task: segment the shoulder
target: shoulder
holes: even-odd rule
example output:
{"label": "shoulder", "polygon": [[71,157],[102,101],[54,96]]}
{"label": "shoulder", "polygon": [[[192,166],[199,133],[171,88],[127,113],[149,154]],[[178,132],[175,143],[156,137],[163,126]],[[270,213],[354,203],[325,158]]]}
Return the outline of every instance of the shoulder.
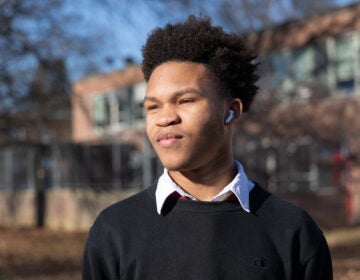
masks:
{"label": "shoulder", "polygon": [[307,211],[273,194],[271,194],[258,185],[254,186],[254,193],[250,196],[256,207],[254,210],[254,214],[268,230],[275,234],[282,235],[282,234],[293,235],[307,243],[317,242],[323,239],[323,233],[317,224]]}
{"label": "shoulder", "polygon": [[121,224],[125,224],[140,218],[147,213],[156,213],[156,208],[154,194],[154,185],[147,188],[123,200],[117,202],[103,209],[97,217],[92,227],[92,231],[96,228],[107,229],[113,228]]}
{"label": "shoulder", "polygon": [[[270,193],[263,189],[257,184],[254,189],[255,191],[252,199],[256,202],[258,207],[254,213],[260,222],[263,228],[266,228],[266,232],[279,242],[283,244],[287,242],[292,244],[299,248],[301,257],[305,260],[316,253],[320,246],[327,246],[323,233],[317,224],[307,211],[275,195]],[[262,200],[258,198],[262,196]]]}
{"label": "shoulder", "polygon": [[250,200],[254,205],[253,215],[256,216],[254,220],[258,225],[279,248],[285,249],[290,246],[295,256],[298,256],[299,262],[303,265],[311,259],[317,259],[323,257],[328,259],[329,253],[328,247],[323,233],[312,217],[308,213],[307,211],[273,194],[271,194],[258,185],[256,185],[250,195]]}
{"label": "shoulder", "polygon": [[256,184],[254,188],[250,194],[250,202],[252,206],[252,209],[255,215],[263,216],[267,219],[277,221],[281,223],[285,223],[289,226],[290,225],[296,225],[300,226],[307,223],[315,224],[311,216],[303,209],[275,195],[270,193],[261,187],[260,185]]}
{"label": "shoulder", "polygon": [[110,216],[122,214],[123,212],[127,212],[129,215],[133,211],[143,209],[149,210],[150,207],[156,210],[155,205],[155,198],[154,194],[155,190],[155,186],[151,186],[129,197],[115,203],[109,206],[102,211],[99,215],[106,216]]}
{"label": "shoulder", "polygon": [[273,227],[280,229],[271,231],[281,237],[277,242],[286,242],[293,245],[292,246],[299,258],[299,263],[305,266],[310,260],[318,261],[323,258],[328,260],[330,255],[327,243],[324,235],[321,229],[311,215],[305,210],[287,201],[273,195],[271,200],[269,202],[269,211],[274,214],[271,219]]}

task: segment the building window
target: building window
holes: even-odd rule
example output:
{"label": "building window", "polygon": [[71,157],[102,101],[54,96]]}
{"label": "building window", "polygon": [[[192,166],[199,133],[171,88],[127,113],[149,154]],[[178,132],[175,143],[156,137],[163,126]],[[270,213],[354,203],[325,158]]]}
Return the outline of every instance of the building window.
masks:
{"label": "building window", "polygon": [[292,69],[293,77],[296,83],[307,84],[311,84],[314,82],[325,81],[326,77],[326,67],[327,61],[326,52],[326,48],[324,43],[315,43],[299,48],[295,48],[292,52]]}
{"label": "building window", "polygon": [[144,83],[136,84],[133,88],[133,97],[134,109],[134,113],[133,115],[135,119],[135,121],[143,121],[145,118],[145,112],[143,104],[144,96],[145,98],[146,86],[147,86],[145,82]]}
{"label": "building window", "polygon": [[337,89],[345,91],[350,91],[354,90],[355,80],[355,70],[356,52],[353,35],[351,34],[345,34],[335,38],[335,67],[336,83]]}
{"label": "building window", "polygon": [[111,96],[113,100],[112,101],[113,106],[114,104],[113,112],[112,112],[114,117],[113,120],[113,125],[115,125],[119,123],[128,124],[130,123],[131,119],[131,105],[132,107],[131,98],[131,93],[132,89],[131,88],[127,88],[125,89],[121,89],[113,92]]}
{"label": "building window", "polygon": [[105,95],[98,95],[94,98],[92,114],[94,125],[97,127],[104,127],[109,125],[110,123],[110,116],[109,103]]}
{"label": "building window", "polygon": [[128,88],[119,89],[95,95],[93,99],[92,112],[92,118],[95,129],[100,130],[117,130],[131,127],[143,124],[145,116],[143,106],[143,99],[145,95],[146,83],[141,83]]}
{"label": "building window", "polygon": [[279,87],[284,80],[285,80],[289,73],[288,62],[288,53],[284,52],[277,53],[273,53],[264,57],[261,62],[260,66],[260,70],[262,73],[262,82],[266,88],[275,88]]}
{"label": "building window", "polygon": [[271,91],[276,90],[277,97],[283,101],[287,99],[307,100],[315,94],[320,94],[325,91],[327,80],[327,69],[326,67],[327,63],[326,46],[324,42],[320,42],[311,44],[301,47],[270,54],[263,59],[262,68],[263,77],[260,86],[265,89]]}
{"label": "building window", "polygon": [[269,93],[267,98],[279,100],[285,100],[289,98],[289,92],[293,88],[289,73],[289,57],[290,53],[287,51],[283,51],[279,52],[275,52],[262,57],[260,65],[261,77],[259,84],[260,87]]}

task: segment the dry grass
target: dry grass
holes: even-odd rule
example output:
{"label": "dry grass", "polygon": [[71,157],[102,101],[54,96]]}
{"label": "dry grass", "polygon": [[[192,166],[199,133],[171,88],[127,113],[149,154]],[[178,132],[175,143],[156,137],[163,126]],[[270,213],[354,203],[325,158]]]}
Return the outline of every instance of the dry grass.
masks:
{"label": "dry grass", "polygon": [[[0,228],[0,280],[38,280],[53,279],[57,280],[64,279],[81,279],[81,262],[83,246],[86,237],[86,233],[53,232],[55,231],[33,229],[12,229]],[[354,280],[360,279],[360,227],[353,228],[344,228],[337,230],[332,230],[326,233],[332,253],[334,268],[334,279],[339,280]]]}
{"label": "dry grass", "polygon": [[0,231],[0,280],[31,279],[81,279],[81,262],[82,252],[86,234],[82,233],[57,232],[48,230],[36,229],[10,229],[2,228]]}

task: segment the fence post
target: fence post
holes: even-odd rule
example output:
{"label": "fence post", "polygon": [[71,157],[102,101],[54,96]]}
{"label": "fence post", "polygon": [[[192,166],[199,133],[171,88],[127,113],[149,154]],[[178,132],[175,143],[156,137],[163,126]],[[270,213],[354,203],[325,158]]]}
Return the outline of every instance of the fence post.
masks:
{"label": "fence post", "polygon": [[113,176],[112,181],[112,185],[113,189],[121,189],[122,187],[122,178],[120,177],[122,173],[121,171],[122,165],[121,167],[122,162],[121,155],[121,145],[115,142],[113,142],[111,143],[112,151],[112,171]]}
{"label": "fence post", "polygon": [[143,156],[142,172],[143,174],[143,185],[142,187],[144,188],[150,185],[152,180],[152,171],[151,160],[152,160],[150,144],[149,141],[145,140]]}
{"label": "fence post", "polygon": [[31,146],[27,151],[27,184],[29,189],[35,189],[35,154],[34,147]]}
{"label": "fence post", "polygon": [[59,163],[61,158],[61,151],[59,146],[58,144],[56,145],[51,145],[50,162],[50,167],[49,165],[50,171],[50,177],[51,187],[56,188],[58,188],[62,186],[62,170]]}
{"label": "fence post", "polygon": [[9,190],[13,190],[15,189],[13,185],[13,152],[12,147],[6,147],[4,153],[4,165],[5,169],[4,176],[5,188]]}

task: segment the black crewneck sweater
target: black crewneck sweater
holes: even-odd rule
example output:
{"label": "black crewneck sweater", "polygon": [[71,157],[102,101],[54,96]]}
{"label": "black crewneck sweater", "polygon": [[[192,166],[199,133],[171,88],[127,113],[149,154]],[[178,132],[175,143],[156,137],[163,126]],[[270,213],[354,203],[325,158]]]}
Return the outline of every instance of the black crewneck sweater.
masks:
{"label": "black crewneck sweater", "polygon": [[98,216],[90,231],[85,248],[83,264],[83,280],[100,279],[144,280],[148,279],[165,280],[205,279],[209,280],[262,279],[319,279],[323,280],[332,279],[332,271],[330,254],[323,234],[307,213],[301,209],[272,195],[256,184],[250,194],[251,213],[245,212],[237,201],[205,202],[168,199],[160,216],[156,211],[155,192],[156,185],[107,208]]}

